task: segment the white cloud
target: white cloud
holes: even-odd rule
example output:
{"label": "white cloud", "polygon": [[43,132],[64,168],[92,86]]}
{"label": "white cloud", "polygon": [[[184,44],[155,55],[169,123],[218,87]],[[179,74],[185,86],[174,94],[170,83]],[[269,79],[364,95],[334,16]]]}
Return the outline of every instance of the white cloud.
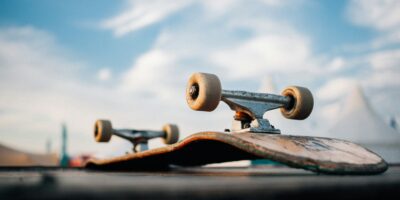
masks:
{"label": "white cloud", "polygon": [[381,70],[393,68],[392,69],[400,68],[400,49],[396,49],[394,50],[387,50],[381,51],[374,53],[369,56],[369,62],[371,66],[377,70]]}
{"label": "white cloud", "polygon": [[161,21],[165,18],[177,11],[183,8],[191,2],[190,0],[177,0],[173,1],[155,0],[148,0],[144,1],[136,0],[130,0],[128,6],[127,4],[128,9],[120,14],[110,19],[104,21],[100,24],[104,28],[113,30],[114,34],[117,36],[122,36],[130,32],[132,32]]}
{"label": "white cloud", "polygon": [[398,45],[400,42],[400,27],[399,29],[385,33],[382,35],[373,40],[370,45],[372,49],[378,49],[387,46],[394,45]]}
{"label": "white cloud", "polygon": [[224,69],[235,78],[244,78],[258,77],[258,75],[278,72],[289,71],[296,72],[310,69],[313,61],[310,57],[311,53],[307,40],[298,34],[288,34],[284,35],[265,35],[252,38],[235,47],[222,50],[216,52],[211,55],[211,60]]}
{"label": "white cloud", "polygon": [[316,93],[316,95],[319,99],[327,101],[337,100],[342,98],[347,95],[349,87],[352,87],[357,84],[357,81],[352,78],[337,78],[327,82],[326,84],[319,88],[319,89]]}
{"label": "white cloud", "polygon": [[99,70],[97,76],[99,80],[103,81],[107,81],[111,78],[112,74],[110,69],[108,68],[103,68]]}
{"label": "white cloud", "polygon": [[[125,74],[123,78],[122,88],[123,90],[144,91],[150,91],[155,93],[159,92],[163,92],[164,86],[169,83],[164,81],[167,79],[172,79],[173,75],[171,70],[173,69],[176,64],[176,59],[174,54],[158,49],[154,49],[139,57],[132,67]],[[160,86],[160,88],[154,88],[151,86]]]}
{"label": "white cloud", "polygon": [[363,51],[371,49],[375,50],[383,48],[387,46],[395,45],[400,43],[400,15],[397,13],[400,13],[400,2],[396,0],[351,0],[347,7],[347,15],[350,21],[355,24],[361,26],[368,27],[378,31],[379,34],[371,41],[367,43],[360,44],[355,46],[353,45],[352,49],[356,49],[358,51]]}
{"label": "white cloud", "polygon": [[[99,25],[103,28],[112,30],[115,36],[120,37],[136,31],[148,26],[165,21],[170,16],[190,6],[197,6],[203,9],[203,17],[207,19],[211,18],[213,21],[215,17],[220,17],[235,10],[241,9],[246,6],[249,10],[249,11],[264,7],[264,11],[268,11],[268,9],[284,8],[284,6],[293,5],[297,6],[300,1],[269,0],[260,0],[249,3],[243,0],[221,0],[217,1],[211,0],[177,0],[173,1],[155,0],[148,0],[144,1],[136,0],[129,0],[126,4],[127,9],[113,17],[102,21]],[[233,16],[229,14],[229,19]]]}
{"label": "white cloud", "polygon": [[204,7],[207,11],[219,16],[225,14],[228,10],[237,5],[239,1],[237,0],[222,0],[218,1],[212,0],[205,0],[203,1],[199,1]]}
{"label": "white cloud", "polygon": [[400,28],[400,2],[396,0],[352,0],[349,5],[348,10],[348,14],[353,22],[360,25],[375,28],[375,29],[384,31],[396,29]]}
{"label": "white cloud", "polygon": [[331,62],[327,64],[329,65],[327,66],[329,70],[334,71],[338,71],[343,70],[347,63],[346,62],[344,58],[340,57],[337,57],[333,58]]}
{"label": "white cloud", "polygon": [[274,0],[259,0],[262,2],[268,5],[277,6],[278,5],[282,5],[284,1]]}
{"label": "white cloud", "polygon": [[[370,74],[365,80],[365,84],[372,88],[379,89],[383,89],[389,87],[394,87],[398,89],[400,88],[400,78],[399,80],[400,74],[400,70],[396,69],[397,70],[392,70],[376,71]],[[395,98],[400,98],[398,97],[392,97]]]}

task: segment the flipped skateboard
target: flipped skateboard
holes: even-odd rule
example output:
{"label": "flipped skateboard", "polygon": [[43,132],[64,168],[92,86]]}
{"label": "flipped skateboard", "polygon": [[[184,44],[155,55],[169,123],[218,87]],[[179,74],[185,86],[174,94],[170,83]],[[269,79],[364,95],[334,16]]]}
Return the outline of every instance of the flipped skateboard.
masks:
{"label": "flipped skateboard", "polygon": [[[318,137],[282,135],[280,130],[271,125],[267,119],[263,118],[264,113],[270,110],[279,108],[283,116],[289,119],[301,120],[306,118],[311,114],[313,107],[313,98],[311,92],[306,88],[295,86],[291,86],[284,89],[281,95],[240,91],[222,90],[219,78],[213,74],[195,73],[190,77],[186,91],[186,99],[190,109],[204,111],[213,111],[221,101],[225,102],[235,113],[231,129],[224,132],[202,132],[194,134],[178,142],[164,147],[141,151],[114,158],[101,160],[91,159],[86,164],[86,168],[101,170],[148,170],[169,169],[172,165],[183,166],[194,166],[231,161],[259,159],[269,159],[292,167],[301,168],[319,173],[338,174],[376,174],[384,172],[387,168],[387,164],[380,156],[357,144],[343,140]],[[118,131],[113,130],[110,125],[107,133],[103,129],[95,128],[95,138],[108,137],[110,133],[118,135]],[[162,131],[157,134],[151,136],[168,138],[168,131]],[[96,126],[104,126],[102,121],[97,121]],[[154,137],[142,137],[143,141]],[[148,134],[143,130],[142,135]],[[171,139],[168,143],[174,143]],[[132,132],[137,133],[134,129]]]}

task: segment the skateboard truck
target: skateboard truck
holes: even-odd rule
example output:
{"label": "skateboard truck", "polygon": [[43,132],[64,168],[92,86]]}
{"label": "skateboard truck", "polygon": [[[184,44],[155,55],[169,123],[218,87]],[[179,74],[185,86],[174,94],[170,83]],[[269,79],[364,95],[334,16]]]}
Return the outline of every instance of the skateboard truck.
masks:
{"label": "skateboard truck", "polygon": [[283,90],[282,95],[278,95],[265,93],[259,93],[242,91],[222,90],[219,78],[215,74],[199,73],[194,73],[190,78],[186,90],[186,99],[190,109],[202,111],[213,111],[218,105],[220,101],[224,101],[230,108],[232,110],[236,112],[233,120],[232,131],[246,131],[264,133],[279,134],[280,130],[271,125],[268,119],[263,118],[264,113],[270,110],[279,108],[283,116],[289,119],[304,120],[311,114],[313,107],[313,97],[311,93],[307,88],[295,86],[288,87]]}
{"label": "skateboard truck", "polygon": [[110,141],[112,135],[116,135],[129,141],[133,144],[133,151],[136,152],[148,150],[148,140],[155,138],[163,138],[165,144],[172,144],[177,142],[179,138],[179,130],[177,126],[173,124],[167,124],[162,127],[162,131],[145,130],[125,129],[113,129],[110,121],[106,120],[97,120],[95,124],[94,131],[94,137],[97,142],[106,142]]}

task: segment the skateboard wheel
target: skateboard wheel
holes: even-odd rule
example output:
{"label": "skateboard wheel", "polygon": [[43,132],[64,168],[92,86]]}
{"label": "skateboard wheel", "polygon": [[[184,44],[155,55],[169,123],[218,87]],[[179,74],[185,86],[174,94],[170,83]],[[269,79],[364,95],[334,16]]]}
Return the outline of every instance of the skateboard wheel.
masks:
{"label": "skateboard wheel", "polygon": [[292,119],[301,120],[305,119],[311,114],[313,107],[313,97],[311,92],[307,88],[295,86],[291,86],[286,88],[282,91],[282,95],[290,97],[292,100],[290,104],[288,106],[280,108],[280,110],[282,114],[285,118]]}
{"label": "skateboard wheel", "polygon": [[164,143],[167,144],[173,144],[177,142],[179,138],[179,130],[177,125],[171,124],[165,124],[162,129],[165,133]]}
{"label": "skateboard wheel", "polygon": [[205,111],[213,111],[218,105],[221,99],[221,84],[219,79],[216,75],[212,74],[204,73],[195,73],[191,75],[191,76],[188,82],[186,90],[186,99],[188,104],[190,108],[194,110]]}
{"label": "skateboard wheel", "polygon": [[111,137],[113,133],[112,125],[110,121],[108,120],[97,120],[95,123],[94,134],[95,140],[98,142],[106,142],[110,141]]}

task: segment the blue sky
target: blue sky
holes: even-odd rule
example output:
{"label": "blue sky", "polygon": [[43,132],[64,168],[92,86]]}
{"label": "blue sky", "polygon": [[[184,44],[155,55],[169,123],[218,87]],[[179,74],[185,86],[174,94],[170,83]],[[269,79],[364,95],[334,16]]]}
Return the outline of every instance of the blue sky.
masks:
{"label": "blue sky", "polygon": [[172,122],[180,124],[184,137],[196,131],[209,130],[221,130],[230,126],[231,112],[226,106],[222,106],[212,113],[192,112],[187,106],[183,95],[187,78],[191,73],[200,71],[218,74],[225,88],[265,92],[264,88],[273,88],[279,93],[285,86],[294,84],[309,87],[313,92],[316,99],[316,108],[311,118],[303,122],[275,122],[286,132],[303,132],[309,129],[312,135],[322,133],[338,120],[333,117],[340,113],[346,97],[356,85],[360,85],[382,119],[399,116],[400,109],[395,105],[400,98],[399,86],[400,40],[400,6],[398,1],[313,1],[303,0],[291,1],[261,0],[245,1],[237,0],[205,1],[185,0],[167,1],[159,0],[137,1],[52,1],[48,0],[30,1],[0,1],[0,81],[2,94],[0,98],[0,142],[28,150],[43,151],[47,139],[54,141],[54,150],[57,151],[61,122],[67,123],[71,133],[72,153],[93,152],[124,142],[117,139],[110,144],[94,144],[91,133],[92,125],[97,118],[107,118],[115,122],[115,126],[145,128],[161,127],[163,123]]}
{"label": "blue sky", "polygon": [[99,22],[123,9],[123,1],[96,1],[96,3],[89,1],[83,1],[69,2],[45,0],[36,2],[23,0],[21,1],[13,1],[3,2],[0,11],[1,20],[0,24],[3,26],[33,26],[39,29],[45,30],[55,36],[58,42],[73,53],[73,56],[89,62],[90,66],[97,67],[112,67],[116,69],[120,69],[131,64],[133,60],[132,56],[136,57],[142,52],[148,49],[156,37],[157,32],[157,28],[149,28],[145,31],[137,33],[133,36],[129,36],[119,40],[115,39],[110,32],[102,30],[97,26]]}
{"label": "blue sky", "polygon": [[[46,31],[55,36],[60,45],[70,50],[74,56],[87,62],[94,67],[110,67],[118,71],[127,67],[143,52],[149,49],[155,41],[162,28],[166,26],[180,26],[180,17],[184,18],[192,13],[183,11],[161,22],[149,25],[140,30],[120,38],[115,38],[110,31],[102,30],[98,25],[102,20],[112,16],[124,9],[125,1],[98,1],[94,3],[90,1],[65,2],[46,0],[34,2],[27,0],[1,2],[0,22],[1,26],[32,26]],[[374,31],[367,28],[353,25],[346,19],[345,8],[347,1],[336,1],[320,2],[314,1],[303,3],[304,5],[292,7],[288,10],[284,8],[273,12],[271,17],[292,22],[292,26],[313,38],[315,50],[330,53],[342,45],[350,43],[359,43],[366,42],[374,36]]]}

